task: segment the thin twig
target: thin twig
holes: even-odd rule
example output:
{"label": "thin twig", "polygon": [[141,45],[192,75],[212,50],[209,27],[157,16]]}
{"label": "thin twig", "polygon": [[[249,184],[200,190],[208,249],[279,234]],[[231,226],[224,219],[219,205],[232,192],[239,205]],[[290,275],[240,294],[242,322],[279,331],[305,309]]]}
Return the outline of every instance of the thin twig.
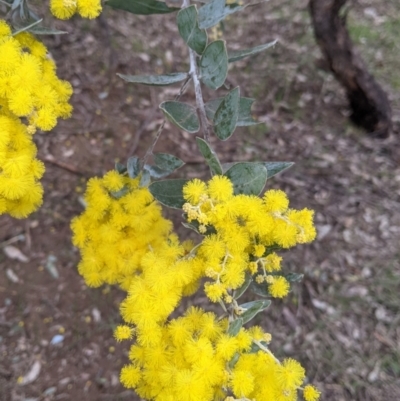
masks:
{"label": "thin twig", "polygon": [[189,48],[190,62],[191,67],[190,70],[190,74],[193,80],[194,88],[195,90],[196,100],[198,112],[200,116],[200,122],[203,132],[205,141],[209,143],[210,136],[210,132],[208,123],[206,115],[205,107],[200,83],[198,76],[196,61],[196,56],[194,51]]}
{"label": "thin twig", "polygon": [[[205,106],[200,83],[199,78],[197,65],[196,60],[196,52],[189,47],[190,66],[190,70],[189,74],[192,76],[194,86],[196,99],[197,109],[200,116],[200,122],[201,126],[204,136],[205,141],[209,142],[210,135],[210,131],[208,121],[206,115]],[[183,0],[182,7],[186,7],[190,6],[190,0]]]}
{"label": "thin twig", "polygon": [[137,131],[136,131],[134,140],[128,154],[128,158],[129,158],[134,155],[138,146],[141,136],[149,124],[153,119],[156,113],[156,109],[154,109],[151,113],[149,117],[144,121]]}
{"label": "thin twig", "polygon": [[[143,165],[145,165],[148,159],[153,153],[154,148],[165,126],[166,122],[166,120],[164,119],[157,132],[154,138],[152,143],[146,152],[146,153],[143,159]],[[180,99],[180,98],[184,93],[191,79],[192,78],[190,74],[189,74],[180,89],[179,93],[175,96],[174,100],[176,101]]]}
{"label": "thin twig", "polygon": [[82,176],[80,175],[85,175],[75,167],[64,163],[57,160],[51,155],[49,155],[44,158],[44,161],[55,165],[70,172]]}
{"label": "thin twig", "polygon": [[0,0],[0,3],[5,5],[11,8],[12,6],[12,4],[5,2],[7,1]]}
{"label": "thin twig", "polygon": [[160,137],[166,123],[166,120],[164,119],[158,130],[150,147],[148,148],[146,153],[143,159],[143,165],[145,165],[148,159],[153,153],[154,148],[157,142]]}
{"label": "thin twig", "polygon": [[7,240],[1,243],[0,242],[0,247],[5,247],[11,244],[16,242],[25,240],[25,236],[24,234],[20,234]]}

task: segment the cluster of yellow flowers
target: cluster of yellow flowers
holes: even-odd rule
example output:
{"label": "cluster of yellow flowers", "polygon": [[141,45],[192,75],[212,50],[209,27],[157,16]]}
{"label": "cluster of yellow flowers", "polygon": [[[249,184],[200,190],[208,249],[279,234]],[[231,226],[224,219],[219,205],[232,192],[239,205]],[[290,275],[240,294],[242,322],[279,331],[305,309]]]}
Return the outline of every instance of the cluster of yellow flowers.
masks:
{"label": "cluster of yellow flowers", "polygon": [[72,93],[72,88],[68,82],[59,80],[56,75],[54,62],[47,57],[47,50],[44,45],[28,33],[21,33],[13,36],[10,28],[4,21],[0,20],[0,214],[7,213],[16,218],[23,218],[38,208],[42,202],[43,188],[38,181],[44,173],[44,164],[36,159],[37,148],[31,139],[37,128],[47,131],[53,129],[57,122],[57,118],[67,118],[70,114],[72,109],[68,101]]}
{"label": "cluster of yellow flowers", "polygon": [[121,175],[116,171],[110,171],[102,178],[93,178],[89,180],[84,198],[87,205],[85,212],[81,215],[73,219],[71,226],[74,233],[73,242],[81,250],[82,259],[78,267],[88,286],[97,287],[105,283],[112,284],[119,284],[122,288],[127,290],[137,271],[141,269],[142,257],[150,250],[155,251],[173,238],[171,234],[172,223],[161,216],[161,207],[155,201],[147,188],[139,188],[139,179],[132,179]]}
{"label": "cluster of yellow flowers", "polygon": [[[197,222],[204,237],[198,246],[190,241],[182,242],[171,232],[172,224],[162,217],[160,208],[147,188],[139,188],[139,178],[133,179],[111,170],[102,179],[94,178],[89,181],[85,197],[87,207],[84,213],[72,221],[73,243],[80,248],[82,255],[79,271],[89,286],[117,283],[128,292],[119,309],[125,324],[117,327],[114,335],[118,341],[130,339],[135,335],[136,343],[130,347],[130,363],[121,370],[121,381],[127,388],[135,388],[140,397],[160,401],[200,401],[246,399],[262,401],[295,401],[300,388],[306,401],[319,400],[319,391],[313,386],[300,387],[305,379],[305,371],[297,361],[289,358],[280,363],[269,350],[271,336],[258,327],[242,328],[234,335],[228,333],[229,325],[242,314],[232,291],[242,285],[246,274],[251,274],[256,281],[266,281],[271,295],[277,297],[286,295],[289,285],[280,274],[280,256],[268,250],[273,246],[286,247],[310,241],[315,237],[311,210],[296,211],[289,209],[286,195],[280,191],[268,191],[262,199],[255,196],[234,195],[232,183],[224,176],[215,176],[207,184],[199,180],[192,180],[184,188],[183,193],[187,203],[183,206],[188,222]],[[213,282],[205,286],[206,295],[214,302],[220,300],[231,303],[235,311],[230,318],[219,318],[214,314],[195,307],[189,308],[183,316],[172,319],[171,314],[175,311],[183,297],[194,294],[205,277],[212,278]]]}
{"label": "cluster of yellow flowers", "polygon": [[57,118],[66,118],[70,116],[72,108],[68,101],[72,93],[72,86],[67,82],[57,78],[55,62],[48,57],[46,47],[29,33],[23,32],[13,37],[10,28],[4,21],[0,21],[0,97],[1,107],[0,112],[3,114],[8,112],[13,113],[16,117],[25,118],[29,123],[28,128],[31,135],[38,128],[47,132],[57,125]]}
{"label": "cluster of yellow flowers", "polygon": [[83,17],[91,19],[98,17],[102,10],[101,0],[50,0],[50,9],[53,15],[58,18],[63,20],[71,18],[75,14],[77,13]]}
{"label": "cluster of yellow flowers", "polygon": [[[305,369],[294,359],[285,359],[282,363],[277,360],[268,348],[267,344],[271,339],[271,334],[265,333],[259,326],[254,326],[249,329],[241,328],[237,335],[232,336],[227,333],[228,319],[219,320],[216,315],[195,307],[190,307],[183,316],[153,327],[158,333],[150,345],[142,335],[141,329],[135,329],[138,336],[137,344],[132,345],[129,352],[130,364],[124,366],[121,372],[121,383],[128,388],[134,388],[141,398],[159,401],[187,401],[236,400],[293,401],[297,399],[298,389],[305,379]],[[133,337],[133,331],[128,325],[118,327],[114,334],[118,341]],[[306,401],[317,401],[320,393],[315,387],[308,385],[302,390]]]}
{"label": "cluster of yellow flowers", "polygon": [[289,209],[289,201],[285,193],[279,190],[268,190],[262,198],[251,195],[235,195],[231,181],[226,176],[214,176],[207,184],[197,179],[191,181],[184,188],[183,193],[187,202],[183,207],[189,222],[196,221],[200,232],[206,234],[197,252],[204,260],[206,276],[214,280],[206,284],[205,291],[210,300],[214,302],[224,299],[228,303],[232,302],[231,291],[237,289],[244,283],[246,273],[251,274],[259,284],[265,282],[270,295],[277,298],[281,298],[287,295],[290,285],[281,272],[281,258],[271,249],[280,248],[287,248],[312,241],[316,235],[313,219],[313,211],[307,209],[299,210]]}

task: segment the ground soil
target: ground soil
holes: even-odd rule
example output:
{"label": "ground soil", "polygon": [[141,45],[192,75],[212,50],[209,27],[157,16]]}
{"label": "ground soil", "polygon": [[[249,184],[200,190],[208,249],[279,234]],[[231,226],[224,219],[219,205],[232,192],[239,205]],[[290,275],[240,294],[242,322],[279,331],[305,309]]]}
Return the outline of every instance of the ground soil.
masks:
{"label": "ground soil", "polygon": [[[264,124],[237,131],[229,142],[212,141],[222,161],[245,160],[292,161],[297,165],[267,182],[269,187],[286,190],[294,207],[309,207],[315,209],[318,238],[314,243],[283,254],[285,270],[306,274],[285,302],[275,302],[259,321],[273,334],[273,349],[278,357],[295,357],[306,367],[309,380],[321,388],[324,400],[400,400],[400,314],[398,296],[400,285],[400,155],[399,136],[400,110],[400,66],[399,47],[400,5],[395,2],[357,1],[350,10],[349,21],[353,37],[368,65],[389,94],[393,109],[394,132],[388,140],[373,139],[349,123],[349,112],[343,90],[323,67],[318,49],[313,38],[305,1],[271,1],[231,17],[225,26],[229,48],[246,48],[277,39],[279,44],[266,52],[231,66],[228,82],[231,87],[240,84],[243,95],[256,98],[253,114]],[[73,118],[61,122],[52,133],[35,135],[40,157],[46,164],[44,205],[25,221],[0,216],[0,293],[0,401],[67,400],[112,400],[135,399],[133,393],[122,388],[118,380],[119,370],[127,360],[127,344],[116,344],[112,337],[113,328],[119,323],[118,306],[124,294],[115,288],[88,289],[76,271],[80,253],[71,244],[70,219],[83,210],[82,195],[88,178],[102,174],[133,153],[142,156],[163,117],[156,106],[162,101],[173,98],[179,88],[170,87],[159,89],[126,84],[116,76],[116,72],[134,74],[186,71],[188,67],[187,51],[178,36],[173,16],[138,17],[106,10],[102,20],[87,21],[77,18],[67,22],[48,22],[70,34],[44,39],[57,63],[59,75],[73,84]],[[192,137],[168,124],[156,149],[173,153],[189,163],[180,173],[190,177],[207,175]],[[34,382],[22,386],[19,381],[41,367]],[[188,90],[184,100],[194,101],[193,90]],[[10,255],[10,245],[21,252]],[[207,91],[204,96],[210,100],[214,94]]]}

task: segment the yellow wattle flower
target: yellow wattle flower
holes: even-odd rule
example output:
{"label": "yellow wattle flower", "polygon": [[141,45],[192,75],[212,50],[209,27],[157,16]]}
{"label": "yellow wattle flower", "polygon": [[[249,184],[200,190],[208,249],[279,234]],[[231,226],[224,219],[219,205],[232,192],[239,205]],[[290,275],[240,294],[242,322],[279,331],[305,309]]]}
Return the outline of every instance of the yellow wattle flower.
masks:
{"label": "yellow wattle flower", "polygon": [[[259,401],[295,400],[305,377],[305,370],[294,358],[279,362],[269,349],[272,337],[258,326],[247,329],[241,327],[235,335],[229,330],[232,322],[226,317],[221,317],[197,307],[191,307],[180,316],[175,315],[183,297],[197,290],[200,280],[207,278],[204,288],[206,296],[213,302],[230,303],[235,313],[230,319],[238,317],[245,313],[236,303],[234,291],[242,285],[249,274],[268,287],[271,296],[279,298],[287,295],[290,287],[285,277],[276,275],[281,269],[281,257],[270,250],[271,246],[301,243],[313,226],[311,213],[291,210],[275,199],[282,199],[282,194],[270,194],[266,201],[255,196],[233,195],[233,185],[224,177],[215,177],[207,184],[199,180],[190,181],[183,190],[187,202],[183,208],[188,219],[208,226],[201,241],[197,246],[191,242],[181,243],[171,231],[171,224],[162,217],[160,208],[147,188],[139,188],[139,180],[129,178],[113,171],[100,178],[94,178],[89,181],[84,198],[87,205],[86,210],[72,222],[74,244],[80,248],[82,255],[79,271],[89,285],[97,286],[107,282],[121,285],[128,293],[120,306],[120,313],[125,324],[118,326],[114,333],[117,342],[131,338],[135,330],[135,343],[130,347],[128,364],[121,369],[120,380],[125,387],[134,389],[140,398],[161,401],[208,401],[228,399],[227,394],[233,394],[235,399],[244,398]],[[306,387],[303,393],[308,401],[316,401],[317,389]]]}
{"label": "yellow wattle flower", "polygon": [[102,10],[101,0],[77,0],[78,8],[78,12],[82,17],[91,19],[95,18],[99,16]]}
{"label": "yellow wattle flower", "polygon": [[51,12],[55,17],[63,20],[71,18],[76,12],[77,10],[77,1],[75,0],[50,0],[50,10]]}
{"label": "yellow wattle flower", "polygon": [[319,390],[315,387],[311,385],[306,385],[304,388],[303,392],[303,396],[305,400],[306,401],[318,401],[320,397],[321,394]]}

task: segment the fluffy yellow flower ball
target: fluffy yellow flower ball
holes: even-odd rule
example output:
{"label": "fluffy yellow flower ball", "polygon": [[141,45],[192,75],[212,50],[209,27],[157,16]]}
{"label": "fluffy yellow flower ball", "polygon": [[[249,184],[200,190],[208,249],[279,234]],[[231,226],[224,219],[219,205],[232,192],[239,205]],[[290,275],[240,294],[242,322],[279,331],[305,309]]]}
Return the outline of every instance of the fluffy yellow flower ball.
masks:
{"label": "fluffy yellow flower ball", "polygon": [[277,276],[279,277],[274,277],[272,282],[268,287],[269,292],[273,298],[281,298],[285,297],[288,293],[290,288],[290,285],[288,281],[282,276]]}
{"label": "fluffy yellow flower ball", "polygon": [[305,400],[306,401],[318,401],[320,397],[321,393],[317,388],[311,385],[307,385],[304,387],[303,396]]}
{"label": "fluffy yellow flower ball", "polygon": [[47,57],[47,51],[44,45],[38,41],[30,34],[25,32],[12,36],[9,27],[1,20],[0,29],[0,91],[1,115],[10,113],[18,117],[26,118],[30,126],[30,132],[34,133],[36,127],[47,132],[56,126],[58,118],[69,118],[72,108],[68,102],[72,92],[72,87],[68,82],[60,80],[57,76],[54,62]]}
{"label": "fluffy yellow flower ball", "polygon": [[91,19],[95,18],[99,16],[102,10],[101,0],[50,0],[50,10],[54,16],[60,19],[69,19],[76,13],[80,14],[82,17]]}
{"label": "fluffy yellow flower ball", "polygon": [[161,214],[161,207],[154,201],[153,197],[147,188],[139,188],[139,181],[122,175],[115,171],[110,171],[101,178],[93,178],[89,180],[84,197],[87,206],[85,211],[79,216],[72,220],[73,242],[81,251],[82,259],[78,267],[79,271],[89,286],[97,287],[105,283],[112,284],[119,284],[123,289],[128,289],[131,281],[135,278],[135,273],[140,267],[142,257],[151,249],[155,250],[166,242],[170,234],[172,226],[171,222],[163,218]]}
{"label": "fluffy yellow flower ball", "polygon": [[38,180],[41,178],[44,172],[44,167],[43,163],[35,158],[37,152],[36,147],[32,141],[31,137],[27,132],[27,127],[14,117],[0,114],[0,214],[7,213],[16,218],[24,218],[37,209],[42,203],[43,190],[41,185]]}

